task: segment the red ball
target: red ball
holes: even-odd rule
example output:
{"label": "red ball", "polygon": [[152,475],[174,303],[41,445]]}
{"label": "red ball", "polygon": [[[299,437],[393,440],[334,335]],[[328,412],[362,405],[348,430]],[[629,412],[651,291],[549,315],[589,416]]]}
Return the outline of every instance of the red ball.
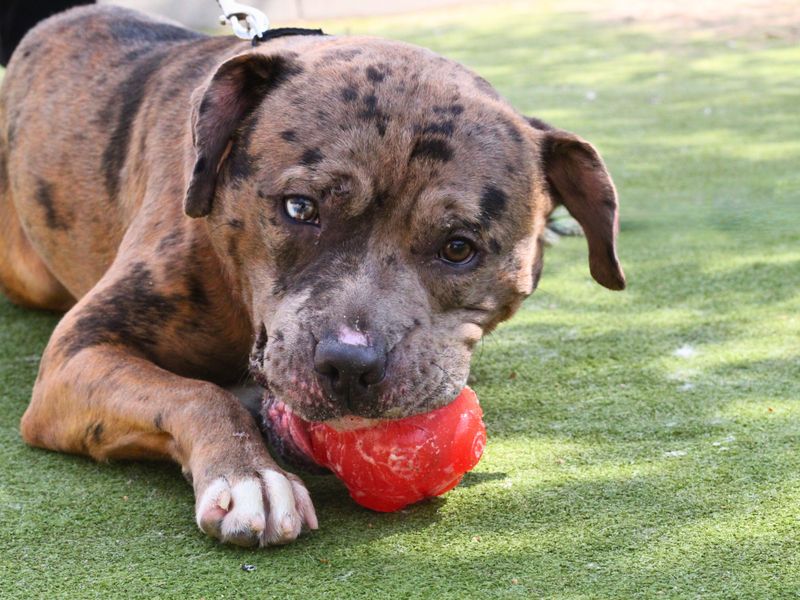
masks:
{"label": "red ball", "polygon": [[486,444],[486,432],[477,395],[466,386],[452,403],[431,412],[397,420],[371,421],[367,427],[359,426],[359,419],[352,419],[354,429],[335,428],[325,423],[306,422],[294,416],[293,428],[306,430],[299,436],[309,444],[304,450],[319,464],[330,469],[345,483],[353,499],[363,506],[376,511],[392,512],[423,499],[443,494],[457,485],[465,474],[478,463]]}

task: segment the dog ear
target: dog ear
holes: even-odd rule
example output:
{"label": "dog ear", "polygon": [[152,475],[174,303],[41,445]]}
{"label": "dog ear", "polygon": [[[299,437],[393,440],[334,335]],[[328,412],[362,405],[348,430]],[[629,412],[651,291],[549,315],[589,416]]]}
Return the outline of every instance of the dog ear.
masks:
{"label": "dog ear", "polygon": [[625,277],[617,256],[616,241],[618,230],[618,202],[615,187],[601,157],[592,145],[575,134],[554,128],[544,122],[530,118],[528,123],[542,132],[541,143],[541,158],[550,194],[554,202],[562,204],[581,226],[588,242],[590,271],[594,279],[603,286],[613,290],[623,290],[626,284]]}
{"label": "dog ear", "polygon": [[184,213],[193,218],[207,216],[211,211],[219,170],[229,151],[232,136],[245,118],[257,108],[263,98],[295,68],[282,56],[271,56],[255,53],[249,53],[234,57],[221,65],[217,70],[206,87],[198,90],[193,98],[192,123],[192,134],[196,158],[184,204]]}

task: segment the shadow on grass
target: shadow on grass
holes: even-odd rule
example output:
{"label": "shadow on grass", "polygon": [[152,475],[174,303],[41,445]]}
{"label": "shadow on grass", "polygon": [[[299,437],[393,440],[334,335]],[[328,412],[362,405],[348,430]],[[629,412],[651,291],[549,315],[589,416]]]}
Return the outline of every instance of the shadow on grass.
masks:
{"label": "shadow on grass", "polygon": [[471,487],[484,484],[484,483],[501,480],[506,480],[508,477],[508,473],[504,472],[482,472],[472,471],[465,474],[464,477],[459,485],[461,487]]}

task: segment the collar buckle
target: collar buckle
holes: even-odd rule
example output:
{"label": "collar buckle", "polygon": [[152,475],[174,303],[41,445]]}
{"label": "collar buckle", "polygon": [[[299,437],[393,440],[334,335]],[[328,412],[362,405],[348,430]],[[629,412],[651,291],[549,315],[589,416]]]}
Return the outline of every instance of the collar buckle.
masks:
{"label": "collar buckle", "polygon": [[216,0],[223,12],[219,19],[221,24],[229,24],[232,28],[233,32],[238,38],[248,40],[255,42],[268,30],[270,25],[268,17],[261,11],[250,6],[236,2],[232,0]]}

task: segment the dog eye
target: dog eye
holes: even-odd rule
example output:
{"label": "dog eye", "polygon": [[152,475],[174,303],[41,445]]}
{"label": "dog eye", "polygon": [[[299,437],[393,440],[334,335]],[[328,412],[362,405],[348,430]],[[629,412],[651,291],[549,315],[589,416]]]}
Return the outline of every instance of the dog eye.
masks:
{"label": "dog eye", "polygon": [[309,198],[302,196],[293,196],[285,198],[284,204],[287,215],[294,220],[303,223],[318,223],[318,208],[316,202]]}
{"label": "dog eye", "polygon": [[474,247],[470,241],[463,238],[456,237],[447,241],[438,254],[439,258],[448,263],[458,265],[462,265],[471,261],[476,252]]}

